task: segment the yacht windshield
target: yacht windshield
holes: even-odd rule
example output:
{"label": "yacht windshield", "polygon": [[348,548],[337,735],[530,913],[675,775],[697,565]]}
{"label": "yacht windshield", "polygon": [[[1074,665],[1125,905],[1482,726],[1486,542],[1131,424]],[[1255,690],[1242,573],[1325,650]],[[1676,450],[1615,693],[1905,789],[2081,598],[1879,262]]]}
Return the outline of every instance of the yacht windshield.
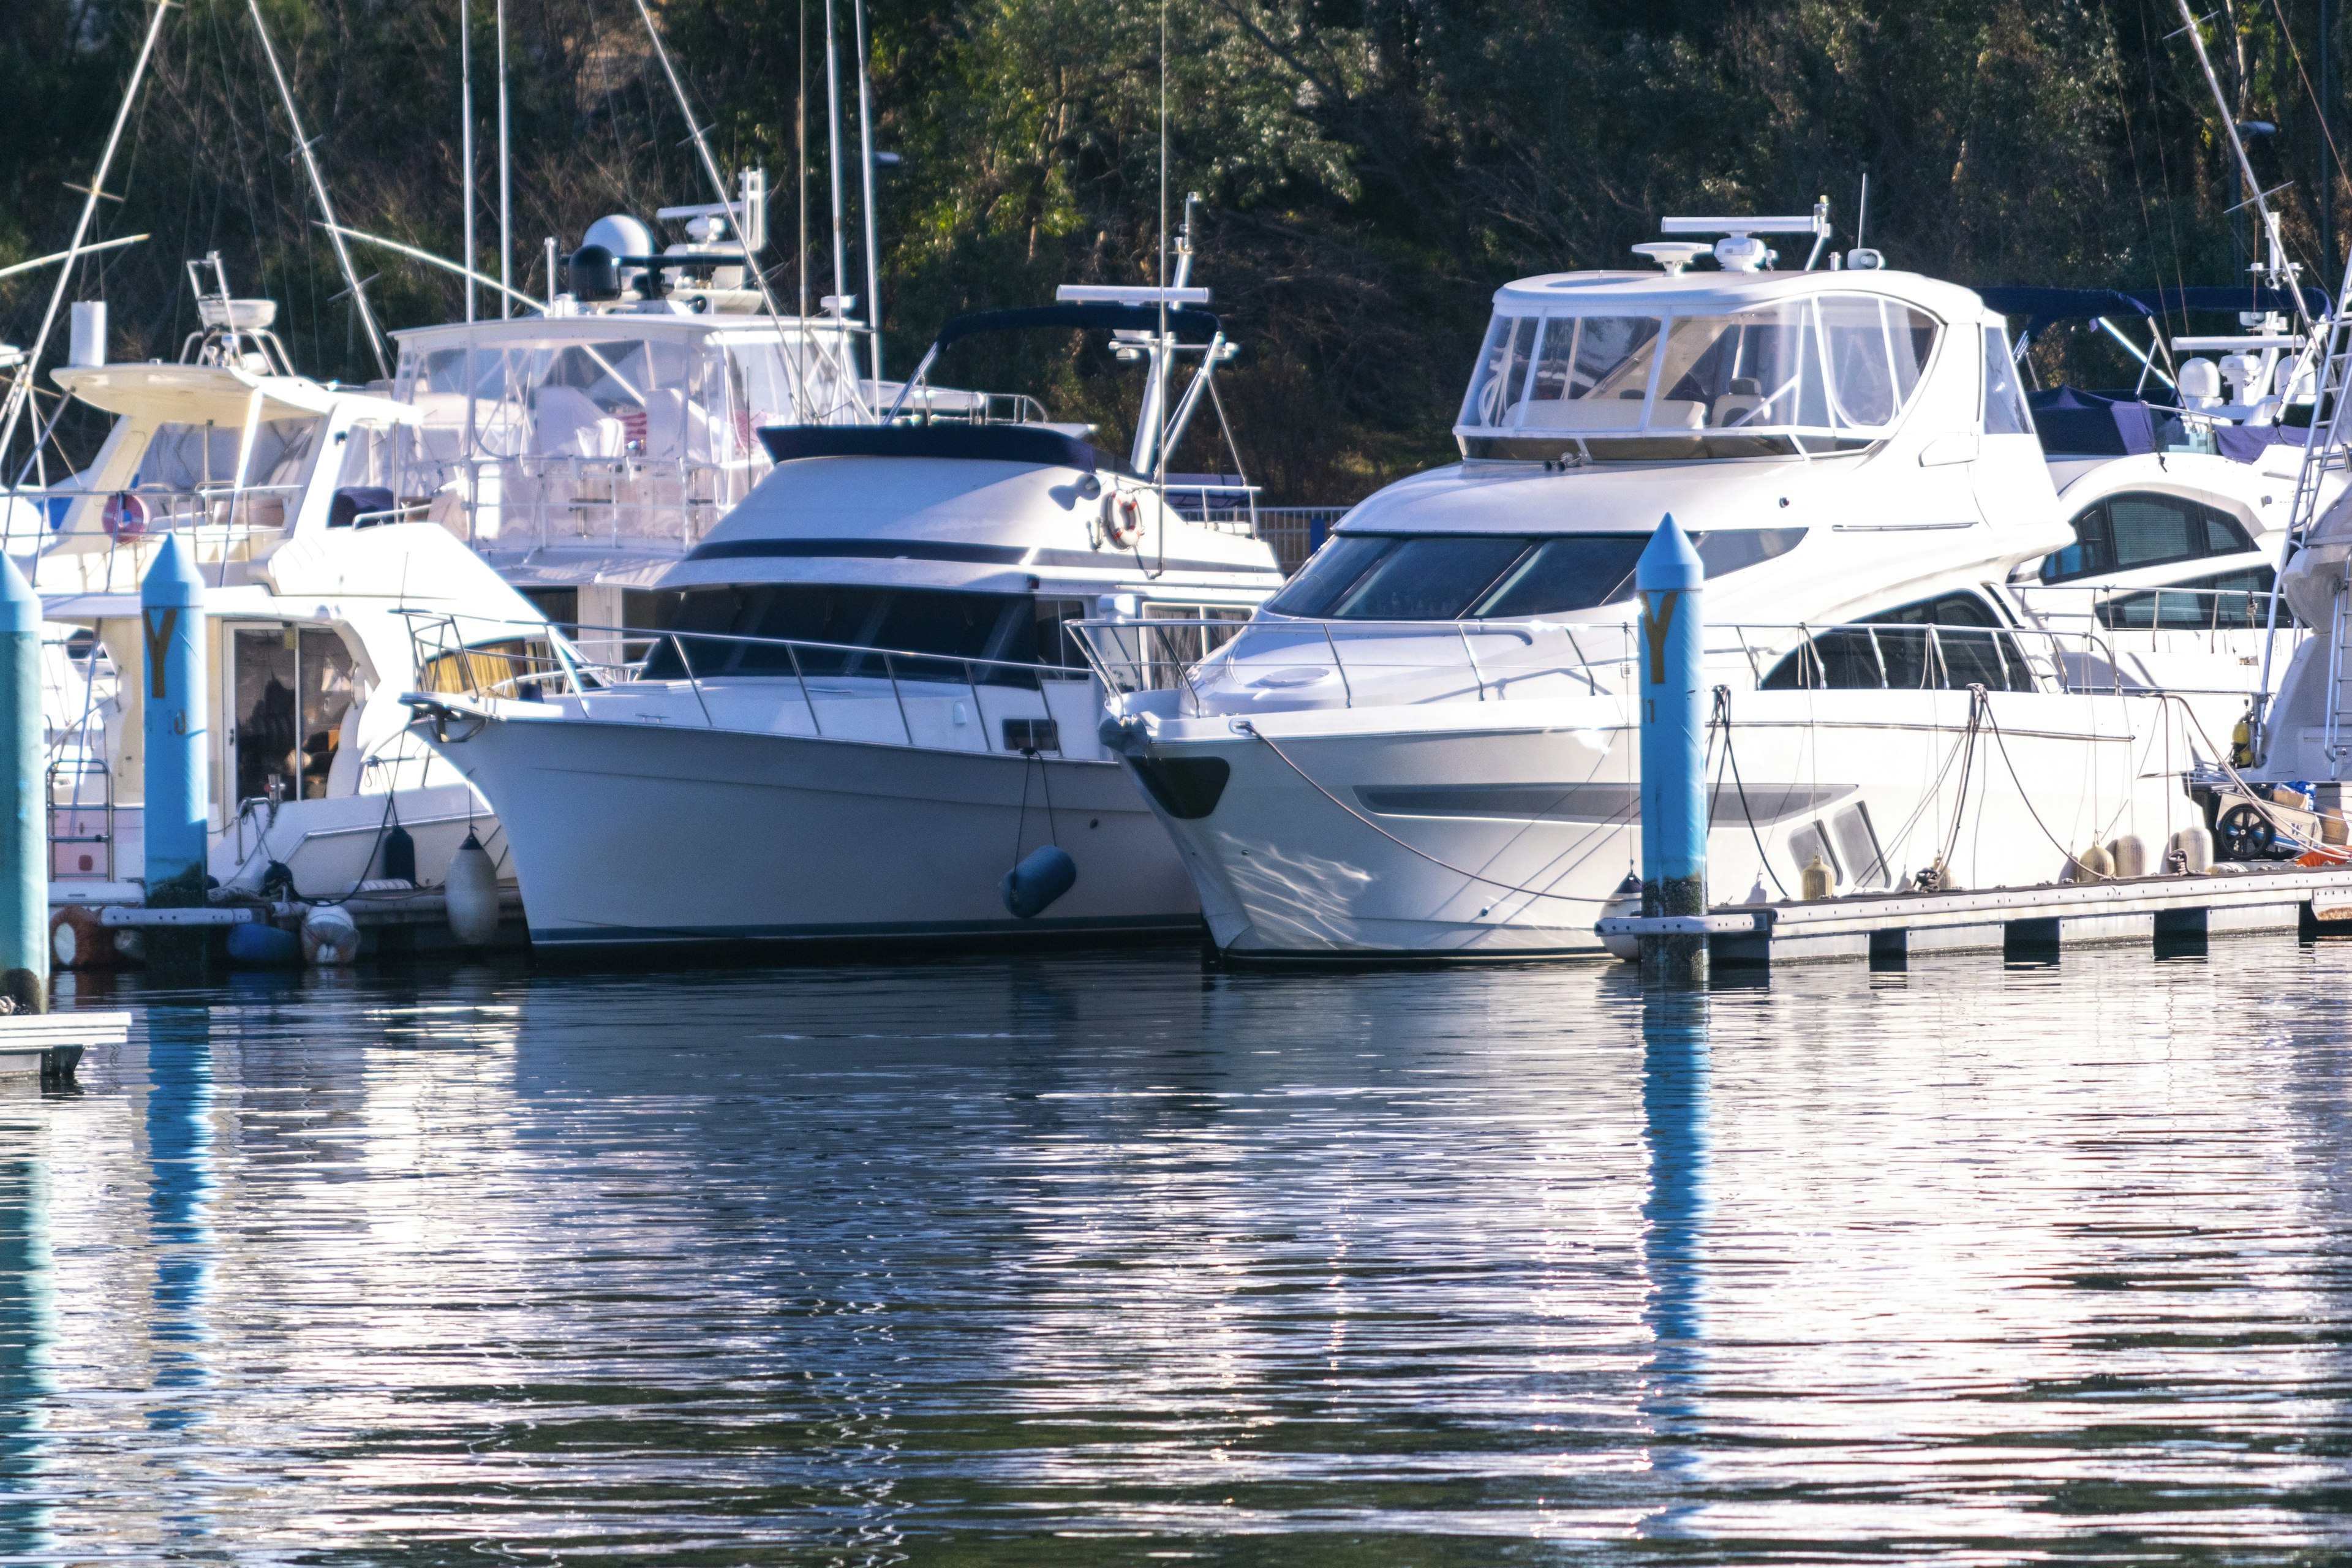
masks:
{"label": "yacht windshield", "polygon": [[[820,584],[782,584],[690,589],[685,593],[674,626],[675,636],[656,643],[644,670],[648,680],[696,676],[868,677],[1034,686],[1034,665],[1076,668],[1084,661],[1065,626],[1086,614],[1083,602],[1020,595]],[[908,656],[886,660],[874,648]]]}
{"label": "yacht windshield", "polygon": [[1643,460],[1789,454],[1860,447],[1877,439],[1902,416],[1931,357],[1941,329],[1932,317],[1896,300],[1864,294],[1832,294],[1790,300],[1752,310],[1662,316],[1601,314],[1536,316],[1496,314],[1475,367],[1456,432],[1466,457]]}
{"label": "yacht windshield", "polygon": [[[1439,621],[1531,618],[1599,607],[1632,597],[1635,563],[1652,537],[1647,533],[1587,533],[1542,537],[1474,535],[1395,535],[1352,533],[1335,536],[1266,608],[1273,614],[1310,618],[1373,621]],[[1805,529],[1720,531],[1692,535],[1710,578],[1785,553],[1803,539]]]}

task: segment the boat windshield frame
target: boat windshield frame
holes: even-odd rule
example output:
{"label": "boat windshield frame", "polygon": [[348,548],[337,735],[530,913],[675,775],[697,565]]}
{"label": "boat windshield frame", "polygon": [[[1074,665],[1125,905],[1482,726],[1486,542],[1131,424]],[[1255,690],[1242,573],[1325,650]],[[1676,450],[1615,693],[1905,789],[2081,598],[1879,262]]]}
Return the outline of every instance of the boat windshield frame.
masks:
{"label": "boat windshield frame", "polygon": [[1819,455],[1865,449],[1886,438],[1902,422],[1958,330],[1953,322],[1912,299],[1856,287],[1738,302],[1631,296],[1559,306],[1506,297],[1496,301],[1454,430],[1465,459],[1583,463],[1675,461]]}

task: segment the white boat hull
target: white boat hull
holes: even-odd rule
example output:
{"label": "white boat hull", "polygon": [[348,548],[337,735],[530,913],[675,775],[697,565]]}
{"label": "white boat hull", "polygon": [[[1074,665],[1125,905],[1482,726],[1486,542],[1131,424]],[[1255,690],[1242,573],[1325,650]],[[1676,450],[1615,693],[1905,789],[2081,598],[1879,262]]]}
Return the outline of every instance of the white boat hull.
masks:
{"label": "white boat hull", "polygon": [[[1166,835],[1118,763],[568,718],[499,718],[438,748],[502,810],[534,944],[559,950],[745,942],[1035,941],[1197,931],[1200,904]],[[1078,868],[1075,887],[1034,920],[1008,914],[997,885],[1018,858],[1057,841]]]}
{"label": "white boat hull", "polygon": [[[1213,809],[1197,818],[1161,814],[1196,882],[1213,942],[1232,955],[1295,958],[1496,958],[1603,953],[1593,923],[1640,857],[1635,737],[1612,696],[1580,700],[1294,711],[1257,716],[1245,734],[1226,719],[1158,721],[1135,754],[1148,762],[1222,761],[1231,770]],[[1740,901],[1760,879],[1768,900],[1799,893],[1801,869],[1822,845],[1843,891],[1905,884],[1946,852],[1961,887],[2049,883],[2069,873],[2069,855],[2129,833],[2141,838],[2157,870],[2172,834],[2202,822],[2178,782],[2199,751],[2179,706],[2152,699],[1995,693],[1988,700],[2002,736],[1980,730],[1963,792],[1959,762],[1970,701],[1966,691],[1739,692],[1732,732],[1737,780],[1711,742],[1715,797],[1708,883],[1715,902]]]}

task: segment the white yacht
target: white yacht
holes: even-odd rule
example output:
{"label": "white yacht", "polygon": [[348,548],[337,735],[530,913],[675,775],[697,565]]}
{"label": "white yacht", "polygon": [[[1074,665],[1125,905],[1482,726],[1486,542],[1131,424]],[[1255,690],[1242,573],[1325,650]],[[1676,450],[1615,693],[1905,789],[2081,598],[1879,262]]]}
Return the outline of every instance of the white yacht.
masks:
{"label": "white yacht", "polygon": [[[1154,300],[1115,297],[951,321],[905,398],[912,405],[940,348],[977,331],[1039,328],[1109,330],[1147,368],[1137,447],[1123,463],[1067,432],[1034,422],[789,426],[761,431],[776,468],[655,585],[680,595],[675,626],[647,638],[635,628],[583,628],[580,637],[624,637],[648,651],[627,668],[588,668],[572,647],[534,678],[410,698],[436,747],[503,810],[535,944],[557,949],[769,940],[1031,938],[1197,929],[1199,905],[1171,846],[1097,732],[1103,695],[1066,628],[1104,616],[1126,626],[1138,655],[1172,668],[1201,655],[1215,626],[1237,623],[1281,583],[1271,552],[1246,530],[1189,521],[1165,502],[1161,471],[1225,349],[1215,317]],[[1044,892],[1007,875],[1048,849]],[[1189,354],[1197,365],[1181,398],[1171,398],[1173,366]]]}
{"label": "white yacht", "polygon": [[2117,681],[2098,629],[2042,627],[2010,586],[2012,571],[2075,543],[2029,418],[2003,321],[1969,290],[1899,270],[1763,271],[1762,246],[1737,233],[1716,247],[1722,271],[1593,272],[1530,278],[1502,288],[1456,429],[1464,462],[1391,486],[1356,509],[1299,575],[1248,626],[1175,681],[1141,666],[1113,626],[1082,628],[1113,700],[1105,723],[1182,853],[1216,946],[1234,954],[1447,956],[1599,952],[1592,923],[1638,858],[1634,562],[1665,513],[1694,535],[1705,563],[1708,668],[1718,691],[1707,766],[1715,784],[1710,878],[1717,899],[1794,897],[1809,867],[1843,890],[2047,882],[2092,845],[2130,839],[2154,858],[2199,820],[2178,780],[2243,704],[2234,692],[2196,707]]}
{"label": "white yacht", "polygon": [[[2099,392],[2062,385],[2028,395],[2035,424],[2074,542],[2012,572],[2012,590],[2042,626],[2100,633],[2118,680],[2130,686],[2254,693],[2265,668],[2283,668],[2305,631],[2290,613],[2270,625],[2271,585],[2286,541],[2312,415],[2319,338],[2297,326],[2294,301],[2276,288],[2208,286],[2145,291],[2004,288],[1985,289],[1988,304],[2026,322],[2012,349],[2017,358],[2061,322],[2091,322],[2140,362],[2137,384]],[[2221,317],[2237,331],[2219,336],[2161,335],[2156,322],[2171,312]],[[2324,320],[2328,303],[2317,290],[2306,290],[2303,314]],[[2342,474],[2324,475],[2323,508],[2343,489]],[[2144,348],[2125,329],[2136,322],[2149,336]]]}
{"label": "white yacht", "polygon": [[469,830],[503,859],[497,819],[464,779],[408,735],[402,693],[457,680],[453,663],[419,667],[410,626],[418,615],[456,623],[463,658],[493,663],[542,642],[534,610],[443,527],[396,522],[373,510],[373,461],[388,442],[419,418],[414,406],[294,375],[269,328],[270,301],[229,299],[226,288],[199,296],[205,326],[178,363],[108,363],[89,352],[51,374],[69,395],[115,419],[96,458],[64,484],[13,493],[8,543],[44,602],[53,892],[60,902],[86,905],[140,900],[143,863],[143,661],[140,584],[166,539],[178,539],[203,573],[209,696],[210,874],[226,889],[281,898],[339,899],[369,881],[436,884]]}

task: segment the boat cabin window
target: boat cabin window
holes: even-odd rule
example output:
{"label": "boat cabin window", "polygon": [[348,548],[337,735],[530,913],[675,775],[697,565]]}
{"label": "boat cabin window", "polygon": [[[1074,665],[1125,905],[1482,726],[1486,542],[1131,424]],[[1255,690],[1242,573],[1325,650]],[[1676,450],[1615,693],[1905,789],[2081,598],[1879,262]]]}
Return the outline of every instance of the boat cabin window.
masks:
{"label": "boat cabin window", "polygon": [[[2158,589],[2102,598],[2095,608],[2099,622],[2109,628],[2194,631],[2239,631],[2261,629],[2268,625],[2274,574],[2270,566],[2258,566],[2191,579]],[[2276,626],[2284,632],[2298,625],[2286,601],[2280,600]]]}
{"label": "boat cabin window", "polygon": [[2003,331],[1996,326],[1985,331],[1983,429],[1986,435],[2023,434],[2035,434],[2024,391],[2017,374],[2016,364]]}
{"label": "boat cabin window", "polygon": [[[132,488],[154,487],[176,490],[226,489],[236,482],[242,426],[171,422],[157,426],[140,461]],[[245,474],[246,488],[285,487],[289,492],[302,482],[321,420],[314,417],[259,421]]]}
{"label": "boat cabin window", "polygon": [[[1645,532],[1529,536],[1341,534],[1333,536],[1267,607],[1272,614],[1314,618],[1374,621],[1439,621],[1528,618],[1598,607],[1632,597],[1634,565],[1652,536]],[[1714,531],[1691,536],[1710,578],[1785,553],[1804,538],[1805,529]]]}
{"label": "boat cabin window", "polygon": [[1980,684],[1990,690],[2029,691],[2038,689],[2015,637],[1989,604],[1976,595],[1960,592],[1911,604],[1815,634],[1784,658],[1759,683],[1761,689],[1958,689]]}
{"label": "boat cabin window", "polygon": [[344,719],[354,699],[354,663],[341,636],[328,628],[273,626],[260,629],[236,628],[233,642],[235,710],[232,733],[237,804],[276,795],[280,800],[324,798]]}
{"label": "boat cabin window", "polygon": [[1869,445],[1901,417],[1932,358],[1941,326],[1917,309],[1879,296],[1832,293],[1744,310],[1676,316],[1625,314],[1496,315],[1477,361],[1456,433],[1468,458],[1657,460],[1828,451]]}
{"label": "boat cabin window", "polygon": [[2241,522],[2220,509],[2183,498],[2150,492],[2126,492],[2105,498],[2077,514],[2072,521],[2077,542],[2043,558],[2040,578],[2047,584],[2209,557],[2243,553],[2255,548]]}
{"label": "boat cabin window", "polygon": [[[1024,667],[1044,665],[1082,675],[1087,665],[1067,626],[1088,614],[1085,600],[971,592],[839,584],[779,584],[688,589],[682,596],[671,638],[656,643],[644,669],[648,680],[711,676],[862,677],[1034,686],[1037,677]],[[911,657],[885,660],[878,650]]]}

